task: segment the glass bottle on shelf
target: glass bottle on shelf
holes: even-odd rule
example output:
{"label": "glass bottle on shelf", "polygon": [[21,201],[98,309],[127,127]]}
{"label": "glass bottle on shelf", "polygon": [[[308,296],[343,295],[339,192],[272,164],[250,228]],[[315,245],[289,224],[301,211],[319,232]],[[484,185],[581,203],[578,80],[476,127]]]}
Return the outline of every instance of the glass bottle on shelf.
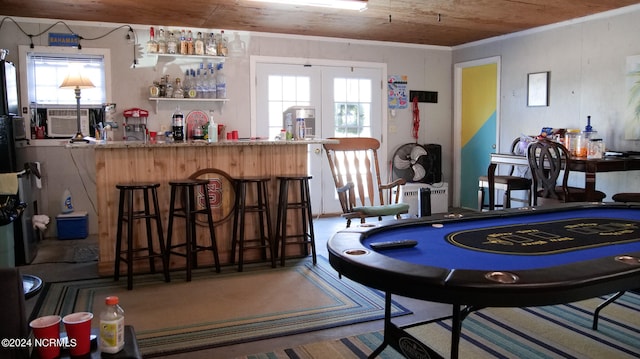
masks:
{"label": "glass bottle on shelf", "polygon": [[148,42],[147,40],[146,47],[146,52],[151,54],[159,52],[158,51],[158,44],[155,40],[155,36],[154,29],[153,27],[150,27],[150,38]]}
{"label": "glass bottle on shelf", "polygon": [[176,78],[175,80],[175,84],[173,90],[173,98],[184,98],[183,86],[182,86],[180,78]]}
{"label": "glass bottle on shelf", "polygon": [[220,63],[217,65],[216,86],[216,98],[221,99],[222,99],[226,98],[227,94],[226,89],[226,80],[223,71],[223,65],[224,64]]}
{"label": "glass bottle on shelf", "polygon": [[163,29],[160,29],[159,31],[157,43],[157,51],[159,54],[163,54],[167,53],[167,43],[165,38],[165,34]]}
{"label": "glass bottle on shelf", "polygon": [[169,78],[169,75],[166,75],[166,97],[168,98],[172,98],[173,96],[173,89],[174,91],[173,85]]}
{"label": "glass bottle on shelf", "polygon": [[217,52],[218,56],[227,56],[228,49],[227,44],[228,41],[226,36],[224,32],[224,30],[221,30],[220,34],[217,35]]}
{"label": "glass bottle on shelf", "polygon": [[170,54],[177,54],[178,52],[178,42],[173,32],[169,32],[169,37],[167,41],[167,53]]}
{"label": "glass bottle on shelf", "polygon": [[190,77],[189,83],[188,94],[188,98],[196,98],[197,96],[196,83],[195,75],[195,71],[191,68],[189,77]]}
{"label": "glass bottle on shelf", "polygon": [[187,53],[190,55],[194,55],[195,51],[194,46],[195,46],[193,37],[192,32],[190,29],[187,34],[187,39],[186,37],[187,45]]}
{"label": "glass bottle on shelf", "polygon": [[181,32],[179,40],[179,54],[183,55],[187,55],[188,53],[188,46],[186,34],[186,31],[183,29]]}
{"label": "glass bottle on shelf", "polygon": [[209,63],[209,75],[207,80],[208,82],[207,87],[209,88],[208,97],[208,98],[215,99],[217,98],[216,87],[216,76],[214,71],[214,67],[213,63]]}
{"label": "glass bottle on shelf", "polygon": [[216,36],[214,33],[211,33],[208,39],[206,47],[206,53],[207,55],[216,56],[218,55],[217,51],[217,47]]}
{"label": "glass bottle on shelf", "polygon": [[196,55],[204,55],[205,53],[205,49],[203,37],[201,32],[197,32],[197,37],[194,43],[194,51]]}

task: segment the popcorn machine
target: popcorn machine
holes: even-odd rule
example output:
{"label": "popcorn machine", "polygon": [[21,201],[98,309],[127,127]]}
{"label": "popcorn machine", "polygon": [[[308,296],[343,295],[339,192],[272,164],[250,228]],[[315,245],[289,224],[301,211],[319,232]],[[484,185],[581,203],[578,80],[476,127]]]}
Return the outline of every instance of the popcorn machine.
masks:
{"label": "popcorn machine", "polygon": [[147,137],[147,120],[149,112],[147,110],[136,108],[132,108],[127,110],[124,110],[123,114],[125,121],[123,125],[124,131],[124,141],[141,141],[145,142]]}

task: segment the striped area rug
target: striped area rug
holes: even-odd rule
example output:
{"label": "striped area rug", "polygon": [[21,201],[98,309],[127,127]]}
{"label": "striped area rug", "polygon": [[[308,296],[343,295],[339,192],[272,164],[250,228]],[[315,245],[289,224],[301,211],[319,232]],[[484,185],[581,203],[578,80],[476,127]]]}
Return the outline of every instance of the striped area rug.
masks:
{"label": "striped area rug", "polygon": [[[104,297],[111,295],[117,295],[125,311],[125,322],[134,327],[140,349],[145,358],[192,351],[308,332],[380,319],[384,317],[384,294],[344,278],[340,279],[325,257],[319,256],[317,266],[309,258],[288,261],[285,267],[271,268],[261,263],[247,265],[242,273],[231,267],[224,268],[222,273],[216,273],[210,268],[195,269],[191,282],[185,282],[184,271],[172,272],[172,282],[165,283],[160,274],[135,275],[133,290],[127,290],[125,278],[117,282],[110,278],[103,278],[47,284],[31,317],[53,314],[65,315],[77,311],[90,311],[94,313],[93,328],[98,326],[97,316],[104,307]],[[394,303],[392,310],[393,316],[410,314],[406,308]]]}
{"label": "striped area rug", "polygon": [[[525,308],[489,308],[478,311],[468,316],[463,323],[462,339],[460,347],[460,359],[511,358],[541,359],[556,358],[591,358],[595,359],[640,358],[640,295],[628,293],[602,311],[597,332],[591,329],[593,309],[605,299],[598,298],[562,305]],[[311,358],[315,359],[366,358],[382,341],[382,332],[375,332],[336,340],[309,344],[303,346],[243,357],[247,359],[304,359]],[[450,321],[442,321],[409,329],[411,334],[427,343],[446,358],[450,355]],[[399,353],[388,347],[379,358],[388,359],[404,358]]]}

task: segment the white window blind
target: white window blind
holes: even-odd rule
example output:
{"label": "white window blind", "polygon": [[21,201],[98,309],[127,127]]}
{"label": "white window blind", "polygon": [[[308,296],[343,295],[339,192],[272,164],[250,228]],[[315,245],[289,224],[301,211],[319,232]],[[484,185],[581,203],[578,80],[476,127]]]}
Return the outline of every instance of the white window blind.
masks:
{"label": "white window blind", "polygon": [[67,74],[71,64],[81,66],[83,74],[91,80],[95,88],[81,90],[81,106],[101,105],[106,102],[105,55],[83,54],[53,54],[30,52],[27,56],[28,99],[30,103],[35,103],[39,106],[46,105],[76,105],[75,94],[73,90],[59,88]]}

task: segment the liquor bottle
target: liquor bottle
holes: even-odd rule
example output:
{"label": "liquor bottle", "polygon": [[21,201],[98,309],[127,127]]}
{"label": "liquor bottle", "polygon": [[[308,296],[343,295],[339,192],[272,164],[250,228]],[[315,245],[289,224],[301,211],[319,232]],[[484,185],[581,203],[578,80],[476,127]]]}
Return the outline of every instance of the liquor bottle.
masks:
{"label": "liquor bottle", "polygon": [[216,97],[219,99],[224,99],[227,97],[226,86],[226,80],[222,70],[223,70],[223,64],[219,63],[217,67],[216,84]]}
{"label": "liquor bottle", "polygon": [[210,94],[211,90],[209,87],[209,73],[207,69],[203,69],[202,80],[202,98],[210,98],[209,92]]}
{"label": "liquor bottle", "polygon": [[173,96],[173,89],[174,91],[173,83],[170,81],[169,76],[170,75],[165,75],[166,77],[166,97],[168,98],[172,98]]}
{"label": "liquor bottle", "polygon": [[194,46],[194,41],[193,37],[192,32],[190,29],[187,34],[187,39],[186,37],[187,45],[187,53],[190,55],[194,55],[195,51]]}
{"label": "liquor bottle", "polygon": [[184,116],[180,109],[180,107],[178,106],[172,116],[173,141],[180,142],[184,141]]}
{"label": "liquor bottle", "polygon": [[196,84],[196,98],[203,98],[203,78],[201,70],[202,69],[198,69],[197,71]]}
{"label": "liquor bottle", "polygon": [[217,50],[216,36],[214,33],[210,33],[210,35],[207,42],[206,49],[206,53],[207,55],[216,56],[218,55]]}
{"label": "liquor bottle", "polygon": [[157,42],[158,44],[158,51],[156,51],[160,54],[164,54],[167,53],[167,44],[164,31],[165,30],[161,29],[160,28]]}
{"label": "liquor bottle", "polygon": [[227,41],[228,41],[225,34],[224,35],[224,30],[221,30],[220,34],[218,35],[217,36],[217,52],[218,56],[227,56],[228,49],[227,45]]}
{"label": "liquor bottle", "polygon": [[184,93],[180,78],[176,78],[175,80],[175,84],[173,90],[173,98],[184,98]]}
{"label": "liquor bottle", "polygon": [[184,98],[189,98],[189,90],[191,86],[190,70],[186,70],[184,79],[182,83],[183,87],[183,94]]}
{"label": "liquor bottle", "polygon": [[205,53],[205,49],[203,37],[201,32],[197,32],[197,37],[194,43],[194,50],[196,55],[204,55]]}
{"label": "liquor bottle", "polygon": [[187,55],[188,53],[188,46],[186,34],[186,31],[183,29],[181,32],[179,40],[179,54],[183,55]]}
{"label": "liquor bottle", "polygon": [[116,296],[108,296],[105,300],[106,305],[100,316],[100,333],[99,347],[101,352],[106,353],[113,354],[117,353],[123,349],[125,343],[124,334],[124,328],[125,324],[124,311],[119,304],[119,298]]}
{"label": "liquor bottle", "polygon": [[196,98],[197,96],[196,83],[195,75],[195,71],[191,68],[189,77],[190,77],[189,83],[188,94],[188,98]]}
{"label": "liquor bottle", "polygon": [[155,40],[154,28],[150,26],[150,38],[148,42],[146,44],[146,52],[152,54],[157,53],[158,51],[158,44]]}
{"label": "liquor bottle", "polygon": [[173,32],[170,32],[169,37],[167,41],[167,53],[170,54],[177,54],[178,52],[178,41],[175,36]]}
{"label": "liquor bottle", "polygon": [[215,99],[217,98],[216,81],[216,75],[214,72],[214,68],[213,63],[209,63],[209,76],[207,80],[208,82],[207,87],[209,88],[208,97],[208,98]]}

